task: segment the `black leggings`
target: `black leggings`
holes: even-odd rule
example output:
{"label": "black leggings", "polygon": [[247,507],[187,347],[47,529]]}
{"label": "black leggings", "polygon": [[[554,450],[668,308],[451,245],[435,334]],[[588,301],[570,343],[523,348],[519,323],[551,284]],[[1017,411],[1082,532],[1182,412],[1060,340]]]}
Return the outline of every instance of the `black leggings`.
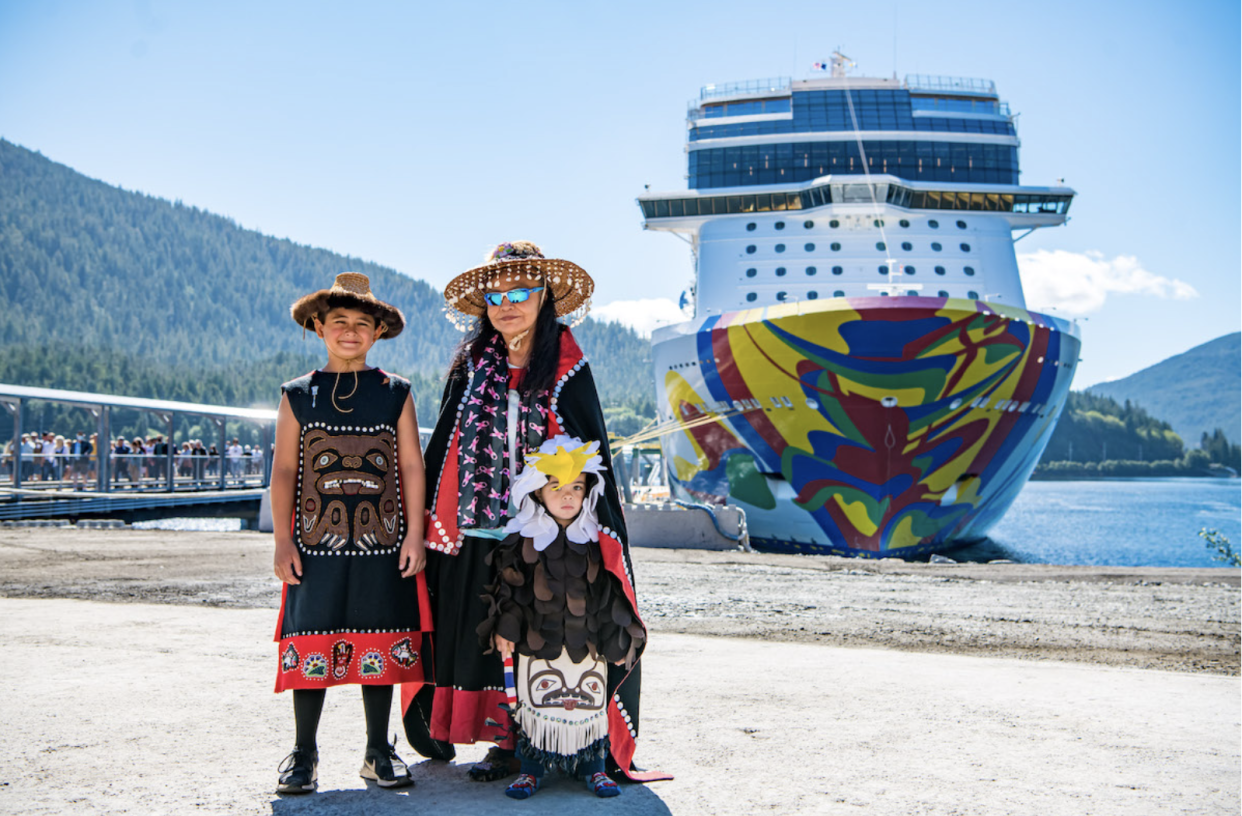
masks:
{"label": "black leggings", "polygon": [[[367,729],[367,749],[386,749],[389,744],[387,732],[393,694],[393,685],[362,685],[361,690]],[[326,689],[296,689],[292,691],[296,730],[295,744],[300,749],[313,752],[317,750],[317,731],[326,695]]]}

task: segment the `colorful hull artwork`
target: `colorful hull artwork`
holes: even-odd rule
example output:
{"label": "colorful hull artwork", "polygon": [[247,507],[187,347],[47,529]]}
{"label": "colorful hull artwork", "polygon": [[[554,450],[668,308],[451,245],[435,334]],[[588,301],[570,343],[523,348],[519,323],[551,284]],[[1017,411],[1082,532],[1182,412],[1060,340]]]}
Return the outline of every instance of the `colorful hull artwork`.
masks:
{"label": "colorful hull artwork", "polygon": [[661,440],[672,491],[679,499],[744,507],[753,545],[766,550],[875,557],[920,555],[981,539],[1009,507],[1036,466],[1063,407],[1079,355],[1080,339],[1076,324],[1024,310],[971,300],[918,297],[868,297],[799,302],[724,314],[658,330],[653,342],[662,419],[679,418],[685,427]]}

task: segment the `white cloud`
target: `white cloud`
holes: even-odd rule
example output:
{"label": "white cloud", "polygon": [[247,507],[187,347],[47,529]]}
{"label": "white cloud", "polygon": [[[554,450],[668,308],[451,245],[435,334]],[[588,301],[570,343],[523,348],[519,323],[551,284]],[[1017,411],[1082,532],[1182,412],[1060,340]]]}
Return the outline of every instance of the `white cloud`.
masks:
{"label": "white cloud", "polygon": [[1055,308],[1058,313],[1073,316],[1087,315],[1101,309],[1110,293],[1147,295],[1165,299],[1185,300],[1198,297],[1199,293],[1190,285],[1180,280],[1162,277],[1144,269],[1135,256],[1118,256],[1110,260],[1099,252],[1074,253],[1062,250],[1039,250],[1032,253],[1019,254],[1017,258],[1027,304],[1033,310]]}
{"label": "white cloud", "polygon": [[592,308],[591,316],[597,320],[620,323],[632,329],[641,336],[649,337],[653,329],[665,325],[684,321],[688,319],[674,301],[666,298],[656,298],[625,301],[614,301],[605,305]]}

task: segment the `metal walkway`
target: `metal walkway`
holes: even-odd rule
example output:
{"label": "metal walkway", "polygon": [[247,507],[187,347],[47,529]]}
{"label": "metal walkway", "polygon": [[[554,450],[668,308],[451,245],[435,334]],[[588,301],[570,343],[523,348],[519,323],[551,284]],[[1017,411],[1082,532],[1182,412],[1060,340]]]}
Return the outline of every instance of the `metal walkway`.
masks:
{"label": "metal walkway", "polygon": [[[121,518],[131,521],[177,516],[209,516],[257,518],[261,497],[271,478],[270,450],[274,437],[275,410],[237,408],[0,384],[0,402],[12,417],[12,442],[3,463],[9,472],[0,489],[0,520],[39,518]],[[49,402],[86,409],[95,418],[94,449],[88,456],[66,456],[53,467],[55,478],[42,481],[31,478],[39,468],[38,456],[23,452],[21,443],[30,402]],[[112,452],[111,418],[114,410],[137,411],[155,416],[168,444],[158,457],[148,453],[119,457]],[[178,420],[188,416],[204,419],[216,427],[218,456],[192,456],[190,474],[179,474],[180,456],[176,435]],[[258,454],[243,461],[227,459],[226,421],[240,421],[258,425]],[[65,471],[78,468],[90,473],[90,479],[72,477]]]}

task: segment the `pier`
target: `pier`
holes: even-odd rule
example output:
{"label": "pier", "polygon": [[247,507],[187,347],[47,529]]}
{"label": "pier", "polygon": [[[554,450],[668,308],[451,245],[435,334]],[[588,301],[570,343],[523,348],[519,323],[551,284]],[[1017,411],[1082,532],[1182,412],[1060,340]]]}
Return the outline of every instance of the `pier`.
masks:
{"label": "pier", "polygon": [[[176,516],[240,517],[249,527],[257,523],[262,495],[270,483],[271,458],[276,410],[229,407],[0,384],[0,402],[11,419],[11,436],[3,455],[0,489],[0,520],[111,518],[129,522]],[[91,418],[56,430],[66,441],[67,452],[36,452],[23,445],[23,435],[51,433],[51,429],[37,426],[34,418],[51,406],[61,410],[62,415]],[[149,438],[159,438],[155,451],[117,453],[112,446],[122,419],[136,417]],[[215,454],[182,449],[194,428],[216,449]],[[229,455],[229,439],[241,436],[251,441],[244,455]],[[89,452],[71,452],[79,431],[85,436]],[[66,415],[63,409],[79,409]]]}

